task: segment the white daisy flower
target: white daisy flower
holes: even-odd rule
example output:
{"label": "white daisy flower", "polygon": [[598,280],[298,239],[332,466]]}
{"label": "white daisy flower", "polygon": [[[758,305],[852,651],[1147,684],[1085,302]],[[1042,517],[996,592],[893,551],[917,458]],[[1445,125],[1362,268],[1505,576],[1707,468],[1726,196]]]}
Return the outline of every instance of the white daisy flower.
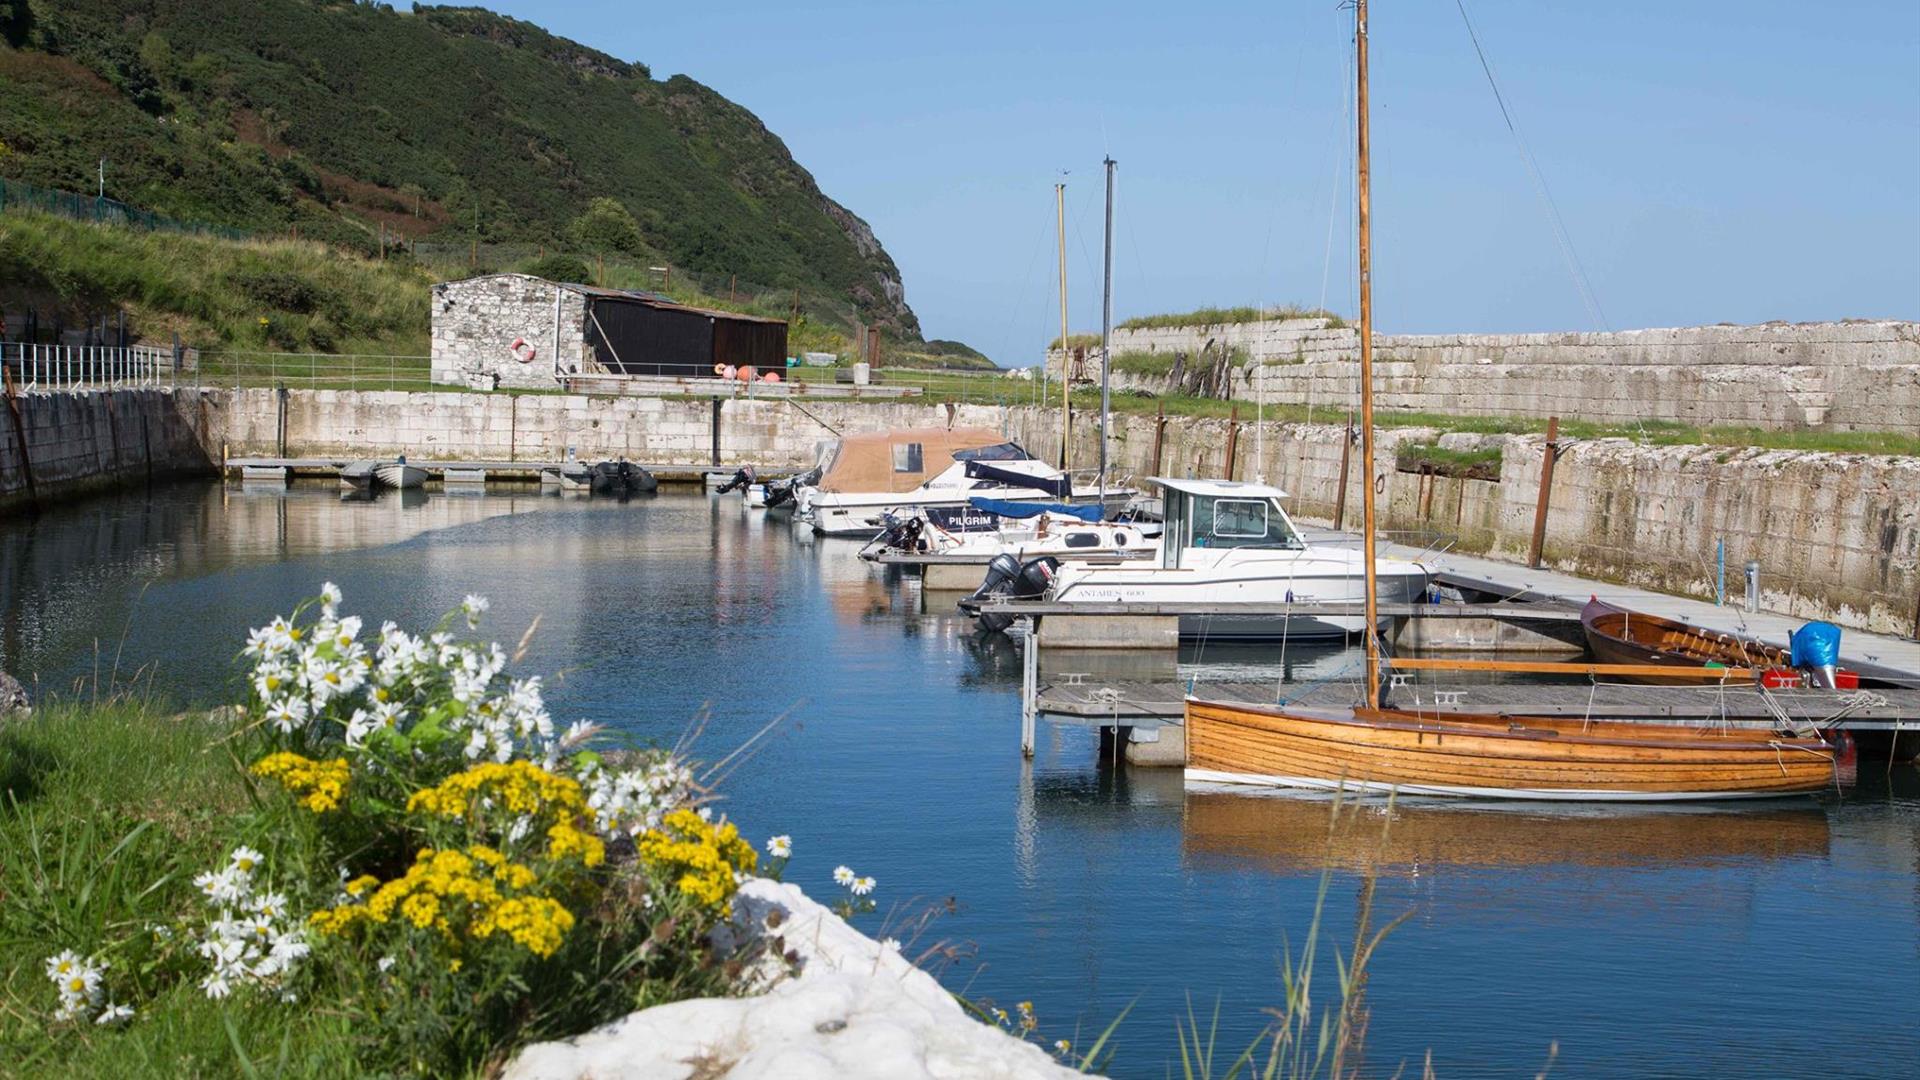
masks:
{"label": "white daisy flower", "polygon": [[230,866],[244,876],[250,874],[264,861],[264,856],[256,850],[244,845],[232,851],[230,858]]}
{"label": "white daisy flower", "polygon": [[128,1006],[109,1002],[94,1021],[97,1025],[110,1026],[124,1022],[132,1018],[135,1014],[135,1010]]}
{"label": "white daisy flower", "polygon": [[329,581],[322,584],[319,596],[321,602],[323,618],[333,619],[343,598],[342,592],[337,585]]}
{"label": "white daisy flower", "polygon": [[767,842],[766,847],[769,854],[777,858],[787,858],[791,856],[792,846],[791,836],[783,834],[771,837]]}
{"label": "white daisy flower", "polygon": [[864,876],[856,879],[846,885],[855,896],[866,896],[872,892],[876,884],[875,879],[869,876]]}
{"label": "white daisy flower", "polygon": [[854,872],[848,867],[840,864],[833,872],[832,876],[835,883],[848,888],[853,885],[856,879]]}
{"label": "white daisy flower", "polygon": [[477,628],[481,615],[489,609],[490,605],[487,598],[474,594],[468,594],[461,603],[461,609],[464,613],[470,629]]}

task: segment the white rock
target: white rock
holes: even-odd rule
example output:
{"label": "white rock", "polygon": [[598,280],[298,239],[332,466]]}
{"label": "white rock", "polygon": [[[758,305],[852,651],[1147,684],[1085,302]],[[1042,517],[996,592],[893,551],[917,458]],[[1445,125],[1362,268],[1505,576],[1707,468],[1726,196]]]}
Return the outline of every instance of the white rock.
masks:
{"label": "white rock", "polygon": [[[765,991],[749,998],[691,1000],[646,1009],[572,1039],[529,1046],[504,1070],[504,1080],[683,1080],[724,1076],[736,1080],[889,1080],[982,1078],[986,1080],[1055,1080],[1082,1075],[1054,1061],[1042,1049],[973,1019],[932,976],[911,965],[899,952],[870,939],[793,886],[756,878],[743,885],[736,902],[737,934],[775,942],[747,978]],[[790,974],[780,952],[798,956],[798,973]]]}

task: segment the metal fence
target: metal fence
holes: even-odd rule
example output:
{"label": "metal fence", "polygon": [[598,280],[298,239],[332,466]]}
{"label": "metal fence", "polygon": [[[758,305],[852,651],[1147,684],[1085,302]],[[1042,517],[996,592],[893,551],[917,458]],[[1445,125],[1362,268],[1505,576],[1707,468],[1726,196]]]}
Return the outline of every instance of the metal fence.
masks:
{"label": "metal fence", "polygon": [[21,181],[0,179],[0,210],[31,210],[83,221],[155,230],[209,235],[235,240],[249,240],[252,234],[239,229],[200,222],[184,221],[134,207],[116,200],[43,187]]}
{"label": "metal fence", "polygon": [[54,392],[180,385],[186,355],[168,347],[140,346],[79,346],[0,342],[0,365],[16,387],[25,392]]}

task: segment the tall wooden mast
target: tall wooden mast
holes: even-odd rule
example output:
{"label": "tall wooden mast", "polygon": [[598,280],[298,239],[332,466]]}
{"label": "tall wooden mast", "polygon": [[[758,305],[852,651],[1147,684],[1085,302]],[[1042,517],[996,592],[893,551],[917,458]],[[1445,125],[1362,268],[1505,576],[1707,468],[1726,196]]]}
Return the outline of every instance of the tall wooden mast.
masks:
{"label": "tall wooden mast", "polygon": [[1064,183],[1057,183],[1055,187],[1057,224],[1059,305],[1060,311],[1060,344],[1062,356],[1062,406],[1060,454],[1059,467],[1064,472],[1069,470],[1069,455],[1071,420],[1071,383],[1072,359],[1068,325],[1067,267],[1064,222]]}
{"label": "tall wooden mast", "polygon": [[1366,695],[1369,707],[1378,708],[1380,704],[1375,525],[1374,435],[1371,382],[1373,339],[1371,284],[1368,60],[1368,0],[1356,0],[1357,144],[1357,205],[1360,377],[1360,408],[1362,435],[1361,460],[1365,594]]}

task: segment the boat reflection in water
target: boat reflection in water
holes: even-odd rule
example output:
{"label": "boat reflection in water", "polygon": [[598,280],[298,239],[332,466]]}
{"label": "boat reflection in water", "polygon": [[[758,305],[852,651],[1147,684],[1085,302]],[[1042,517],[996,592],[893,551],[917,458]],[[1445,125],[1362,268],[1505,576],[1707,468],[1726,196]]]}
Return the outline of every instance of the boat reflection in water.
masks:
{"label": "boat reflection in water", "polygon": [[1188,862],[1257,867],[1279,873],[1317,872],[1326,869],[1358,873],[1371,869],[1385,876],[1411,876],[1442,866],[1502,868],[1554,865],[1593,867],[1701,866],[1720,862],[1823,858],[1829,855],[1830,830],[1827,812],[1816,806],[1773,808],[1658,805],[1474,804],[1435,800],[1401,801],[1344,799],[1300,794],[1249,795],[1244,788],[1225,790],[1197,786],[1188,788],[1183,807],[1183,856]]}

